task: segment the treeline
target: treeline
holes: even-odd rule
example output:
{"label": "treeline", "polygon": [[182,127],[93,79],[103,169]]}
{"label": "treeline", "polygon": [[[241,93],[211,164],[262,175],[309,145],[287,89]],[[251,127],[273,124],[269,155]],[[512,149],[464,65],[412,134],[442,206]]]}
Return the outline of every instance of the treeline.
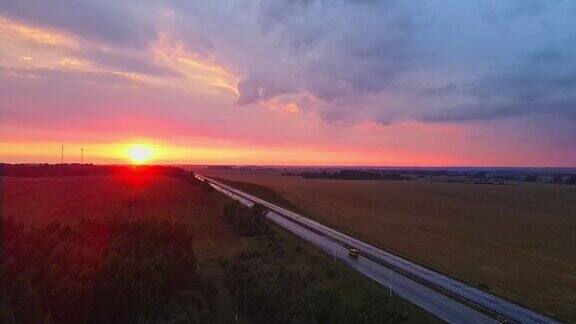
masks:
{"label": "treeline", "polygon": [[364,170],[346,169],[342,169],[335,172],[329,172],[325,171],[319,172],[307,171],[302,173],[296,174],[308,179],[331,179],[354,180],[410,180],[410,178],[398,172],[391,171],[381,172]]}
{"label": "treeline", "polygon": [[234,200],[233,201],[226,203],[223,208],[223,216],[225,221],[231,225],[236,233],[243,236],[256,236],[265,234],[271,232],[268,224],[265,220],[265,209],[262,205],[258,204],[253,205],[251,209]]}
{"label": "treeline", "polygon": [[208,165],[210,166],[206,166],[206,169],[225,170],[231,170],[235,169],[235,167],[227,165]]}
{"label": "treeline", "polygon": [[[384,291],[379,286],[372,290],[359,282],[354,282],[343,269],[328,260],[314,255],[300,246],[286,241],[277,231],[269,227],[264,219],[262,206],[256,205],[250,209],[238,203],[233,203],[224,208],[225,217],[229,217],[231,223],[237,231],[244,232],[244,226],[250,230],[250,235],[256,235],[257,244],[235,256],[232,262],[222,262],[225,272],[225,283],[231,295],[235,297],[240,311],[257,323],[396,323],[408,320],[406,311],[392,303]],[[256,220],[244,224],[239,220],[245,217]]]}
{"label": "treeline", "polygon": [[171,177],[180,178],[188,182],[198,184],[200,183],[193,172],[178,167],[166,166],[152,166],[142,165],[138,166],[118,165],[71,164],[10,164],[0,163],[0,176],[21,177],[49,177],[72,176],[105,175],[132,174],[136,173],[162,175]]}
{"label": "treeline", "polygon": [[[462,182],[482,180],[491,181],[507,181],[540,182],[571,185],[576,184],[576,175],[571,171],[566,171],[566,173],[554,173],[549,170],[541,170],[503,169],[485,171],[481,170],[432,170],[410,169],[385,170],[373,169],[341,169],[336,171],[330,170],[323,170],[299,172],[285,172],[281,175],[288,176],[299,176],[309,179],[331,179],[354,180],[407,180],[421,178],[428,178],[451,179],[457,182]],[[480,181],[479,183],[487,183]]]}
{"label": "treeline", "polygon": [[2,222],[2,233],[0,285],[0,323],[175,323],[205,323],[213,320],[216,304],[216,291],[210,280],[201,277],[197,271],[196,260],[193,250],[193,234],[182,224],[154,219],[123,220],[119,219],[104,221],[81,219],[77,225],[71,226],[56,222],[46,225],[24,225],[5,218]]}
{"label": "treeline", "polygon": [[576,175],[568,176],[567,177],[559,175],[556,175],[551,181],[551,183],[559,184],[572,185],[576,185]]}

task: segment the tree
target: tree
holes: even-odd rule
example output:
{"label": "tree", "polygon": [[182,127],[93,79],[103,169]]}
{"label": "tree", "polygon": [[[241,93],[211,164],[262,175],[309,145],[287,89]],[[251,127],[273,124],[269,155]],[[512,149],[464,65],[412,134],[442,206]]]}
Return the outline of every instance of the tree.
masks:
{"label": "tree", "polygon": [[563,182],[563,176],[559,175],[555,175],[553,179],[552,178],[551,183],[558,184],[562,184]]}

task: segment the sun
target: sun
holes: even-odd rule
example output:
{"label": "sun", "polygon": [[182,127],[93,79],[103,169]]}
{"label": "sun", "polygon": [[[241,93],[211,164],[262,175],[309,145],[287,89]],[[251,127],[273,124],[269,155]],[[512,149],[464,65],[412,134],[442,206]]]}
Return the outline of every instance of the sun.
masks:
{"label": "sun", "polygon": [[143,144],[134,144],[129,147],[127,151],[127,154],[133,164],[143,164],[149,161],[152,157],[153,153],[152,148]]}

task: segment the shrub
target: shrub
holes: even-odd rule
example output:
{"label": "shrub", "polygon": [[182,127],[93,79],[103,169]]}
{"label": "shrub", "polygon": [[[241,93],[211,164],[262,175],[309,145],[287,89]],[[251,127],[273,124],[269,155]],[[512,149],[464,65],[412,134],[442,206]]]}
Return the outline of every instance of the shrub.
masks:
{"label": "shrub", "polygon": [[266,223],[264,214],[265,210],[261,205],[256,204],[251,208],[247,207],[236,201],[232,201],[224,205],[223,210],[223,214],[224,220],[232,225],[235,232],[243,236],[257,236],[269,233],[269,225]]}

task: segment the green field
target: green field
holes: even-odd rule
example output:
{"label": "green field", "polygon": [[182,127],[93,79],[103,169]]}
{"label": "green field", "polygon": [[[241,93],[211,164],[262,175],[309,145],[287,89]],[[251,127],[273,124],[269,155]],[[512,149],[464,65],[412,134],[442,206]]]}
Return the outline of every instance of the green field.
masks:
{"label": "green field", "polygon": [[501,185],[482,185],[420,181],[359,181],[303,178],[283,175],[273,171],[241,171],[205,169],[197,171],[202,174],[242,182],[234,184],[262,197],[268,197],[275,192],[282,196],[280,204],[302,211],[310,217],[371,243],[527,306],[568,321],[576,321],[576,189],[572,186],[532,183]]}

